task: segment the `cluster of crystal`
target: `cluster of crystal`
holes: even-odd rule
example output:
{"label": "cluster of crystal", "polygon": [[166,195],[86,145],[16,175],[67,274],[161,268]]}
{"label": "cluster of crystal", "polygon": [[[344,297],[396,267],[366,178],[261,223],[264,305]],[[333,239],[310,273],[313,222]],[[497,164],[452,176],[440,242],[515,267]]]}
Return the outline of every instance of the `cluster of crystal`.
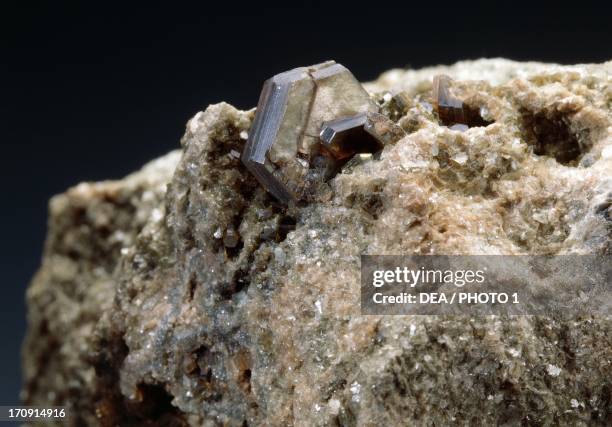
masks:
{"label": "cluster of crystal", "polygon": [[332,60],[308,67],[300,67],[277,75],[266,81],[262,90],[257,108],[257,112],[242,157],[242,161],[264,187],[281,202],[287,203],[292,200],[302,199],[314,182],[323,180],[328,173],[334,159],[326,159],[324,154],[320,149],[320,134],[322,124],[340,117],[348,117],[363,113],[378,111],[377,105],[348,69]]}

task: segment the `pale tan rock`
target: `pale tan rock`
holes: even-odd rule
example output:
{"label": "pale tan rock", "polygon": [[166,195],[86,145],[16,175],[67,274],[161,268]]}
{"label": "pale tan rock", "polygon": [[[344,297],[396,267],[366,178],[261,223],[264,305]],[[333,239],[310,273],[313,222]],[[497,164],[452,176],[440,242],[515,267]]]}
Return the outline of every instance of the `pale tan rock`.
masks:
{"label": "pale tan rock", "polygon": [[[359,316],[359,258],[361,254],[532,254],[611,253],[612,140],[611,135],[611,64],[563,66],[496,59],[464,62],[452,66],[384,73],[378,81],[366,85],[385,113],[401,125],[408,135],[384,149],[379,159],[367,160],[334,177],[312,203],[281,209],[242,166],[237,156],[254,115],[224,104],[212,105],[191,120],[182,141],[183,153],[177,166],[175,155],[157,162],[165,166],[156,172],[150,167],[120,182],[79,186],[52,201],[49,235],[43,264],[28,294],[30,327],[24,353],[24,401],[32,405],[66,404],[77,414],[73,424],[128,425],[156,424],[308,426],[317,425],[606,425],[611,422],[611,318],[552,319],[539,317],[487,318],[416,316]],[[432,76],[446,73],[454,79],[453,92],[493,124],[459,132],[440,125],[429,104]],[[223,243],[228,234],[233,239],[230,248]]]}
{"label": "pale tan rock", "polygon": [[[49,229],[45,245],[43,261],[27,292],[29,330],[23,349],[23,369],[24,383],[22,398],[26,404],[64,405],[78,415],[72,422],[96,425],[96,368],[92,361],[93,334],[102,314],[111,309],[116,293],[117,282],[113,275],[121,259],[133,252],[136,241],[147,235],[147,230],[164,219],[163,199],[167,184],[180,158],[178,150],[148,164],[140,171],[121,180],[96,183],[83,183],[51,199],[49,206]],[[150,242],[151,251],[156,248],[157,242],[153,238]]]}

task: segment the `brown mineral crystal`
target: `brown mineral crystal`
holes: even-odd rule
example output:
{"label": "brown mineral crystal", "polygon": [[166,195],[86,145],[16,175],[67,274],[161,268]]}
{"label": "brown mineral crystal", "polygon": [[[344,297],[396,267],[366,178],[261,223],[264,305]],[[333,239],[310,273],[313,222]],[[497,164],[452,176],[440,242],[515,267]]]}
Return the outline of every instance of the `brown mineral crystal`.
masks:
{"label": "brown mineral crystal", "polygon": [[432,93],[433,103],[440,119],[445,124],[465,123],[465,118],[462,101],[452,96],[449,89],[451,78],[445,75],[436,75],[433,80],[433,88]]}
{"label": "brown mineral crystal", "polygon": [[450,91],[450,86],[452,81],[448,75],[436,75],[433,79],[432,102],[440,120],[445,126],[454,127],[455,130],[465,131],[468,127],[485,126],[491,123],[482,119],[478,111],[468,106],[461,100],[453,96]]}
{"label": "brown mineral crystal", "polygon": [[319,155],[319,135],[322,123],[340,117],[377,110],[376,105],[354,76],[343,66],[332,61],[315,65],[297,68],[277,75],[266,81],[260,97],[254,122],[246,145],[242,155],[242,161],[264,187],[281,202],[286,203],[304,198],[327,172],[328,166],[311,168]]}
{"label": "brown mineral crystal", "polygon": [[368,112],[349,117],[341,118],[324,123],[320,134],[321,142],[321,147],[337,160],[345,160],[359,153],[374,153],[381,150],[387,144],[393,143],[405,136],[404,130],[382,114],[372,112]]}
{"label": "brown mineral crystal", "polygon": [[367,118],[365,112],[358,115],[346,118],[342,118],[324,123],[320,136],[322,141],[321,145],[330,155],[339,160],[343,160],[351,157],[359,152],[375,152],[381,149],[382,145],[376,139],[366,132],[364,128]]}

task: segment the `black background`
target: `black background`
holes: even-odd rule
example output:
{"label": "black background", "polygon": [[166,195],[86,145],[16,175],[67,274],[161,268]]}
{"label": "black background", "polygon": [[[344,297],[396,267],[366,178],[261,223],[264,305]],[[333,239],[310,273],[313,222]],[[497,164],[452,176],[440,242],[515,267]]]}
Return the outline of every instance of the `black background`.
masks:
{"label": "black background", "polygon": [[279,4],[252,2],[247,5],[221,0],[214,4],[167,3],[112,7],[104,2],[3,2],[0,11],[0,120],[2,192],[1,220],[2,304],[0,321],[3,344],[0,353],[0,404],[16,404],[19,390],[19,348],[25,329],[24,291],[39,263],[45,232],[48,197],[81,181],[118,178],[140,167],[143,163],[177,147],[187,119],[210,104],[224,100],[244,109],[255,106],[262,82],[271,75],[293,67],[334,59],[349,67],[360,80],[374,79],[380,72],[393,67],[418,67],[473,58],[503,56],[518,60],[534,60],[568,63],[612,60],[610,14],[604,3],[572,2],[529,3],[489,1],[485,3],[424,1],[395,3],[380,1],[366,3],[290,2]]}

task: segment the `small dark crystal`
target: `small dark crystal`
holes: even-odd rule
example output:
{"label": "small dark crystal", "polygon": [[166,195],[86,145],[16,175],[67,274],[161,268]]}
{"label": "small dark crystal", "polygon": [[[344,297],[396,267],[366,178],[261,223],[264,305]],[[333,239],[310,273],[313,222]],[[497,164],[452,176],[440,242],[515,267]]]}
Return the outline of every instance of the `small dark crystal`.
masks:
{"label": "small dark crystal", "polygon": [[454,97],[450,92],[449,87],[451,83],[450,77],[446,75],[438,75],[433,78],[432,102],[440,120],[444,125],[462,131],[466,129],[462,125],[469,127],[486,126],[491,123],[483,119],[478,110],[471,108],[461,100]]}
{"label": "small dark crystal", "polygon": [[449,125],[460,123],[465,123],[465,119],[462,101],[454,97],[450,93],[449,89],[451,78],[445,75],[436,75],[433,80],[433,101],[440,119],[444,124]]}
{"label": "small dark crystal", "polygon": [[371,112],[338,119],[324,123],[320,136],[323,148],[338,160],[348,159],[358,153],[374,153],[380,150],[387,144],[393,143],[405,136],[404,130],[382,114]]}
{"label": "small dark crystal", "polygon": [[364,126],[366,122],[366,114],[364,113],[351,117],[343,118],[324,123],[320,136],[322,142],[322,146],[330,155],[339,160],[342,160],[351,157],[359,152],[374,152],[381,148],[377,140],[364,130]]}

